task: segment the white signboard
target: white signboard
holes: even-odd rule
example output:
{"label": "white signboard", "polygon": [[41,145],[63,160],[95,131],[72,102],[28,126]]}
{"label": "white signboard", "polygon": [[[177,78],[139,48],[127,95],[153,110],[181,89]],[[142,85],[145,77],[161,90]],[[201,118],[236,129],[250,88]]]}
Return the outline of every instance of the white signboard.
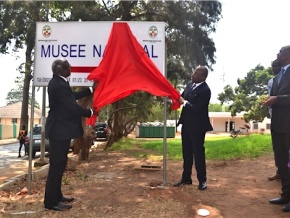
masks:
{"label": "white signboard", "polygon": [[[64,58],[68,60],[71,65],[71,75],[69,79],[71,86],[92,86],[92,81],[87,81],[87,76],[92,70],[98,66],[103,56],[109,36],[111,32],[113,22],[109,21],[101,22],[96,22],[38,22],[36,25],[36,30],[35,61],[33,83],[34,86],[47,86],[49,81],[52,77],[51,65],[54,60],[60,58]],[[164,22],[127,22],[133,34],[144,49],[147,54],[155,64],[162,74],[165,75],[164,71],[165,65],[165,26]]]}

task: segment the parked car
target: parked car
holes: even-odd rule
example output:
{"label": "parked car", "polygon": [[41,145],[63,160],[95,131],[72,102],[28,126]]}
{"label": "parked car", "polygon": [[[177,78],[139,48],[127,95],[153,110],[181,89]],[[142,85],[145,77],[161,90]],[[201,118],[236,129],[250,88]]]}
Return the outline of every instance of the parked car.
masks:
{"label": "parked car", "polygon": [[[41,125],[36,125],[38,126],[33,127],[33,131],[32,136],[33,140],[32,141],[32,157],[34,158],[36,154],[36,152],[40,152],[41,142],[41,129],[42,129]],[[28,154],[29,156],[29,149],[30,137],[30,133],[28,133],[25,145],[25,150]],[[46,138],[45,140],[45,151],[48,152],[49,152],[49,142]]]}
{"label": "parked car", "polygon": [[109,130],[108,125],[109,124],[105,123],[98,122],[97,124],[96,122],[94,129],[95,127],[95,138],[96,140],[100,138],[105,139],[107,139],[109,134]]}

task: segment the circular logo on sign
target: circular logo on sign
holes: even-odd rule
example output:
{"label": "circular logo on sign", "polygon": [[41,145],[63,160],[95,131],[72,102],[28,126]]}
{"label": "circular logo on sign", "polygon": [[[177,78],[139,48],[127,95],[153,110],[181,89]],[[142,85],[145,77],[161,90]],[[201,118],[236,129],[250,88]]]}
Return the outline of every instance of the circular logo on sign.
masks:
{"label": "circular logo on sign", "polygon": [[157,36],[158,32],[158,30],[156,26],[152,26],[150,27],[148,32],[150,37],[153,38],[155,38]]}
{"label": "circular logo on sign", "polygon": [[51,35],[51,31],[52,31],[50,26],[49,25],[45,25],[42,30],[42,33],[45,38],[47,38]]}

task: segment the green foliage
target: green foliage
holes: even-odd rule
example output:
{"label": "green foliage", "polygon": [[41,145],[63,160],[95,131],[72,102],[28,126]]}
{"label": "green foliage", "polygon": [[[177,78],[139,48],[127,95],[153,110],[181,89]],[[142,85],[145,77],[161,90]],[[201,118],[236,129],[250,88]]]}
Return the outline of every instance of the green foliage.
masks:
{"label": "green foliage", "polygon": [[[152,108],[151,107],[150,113],[148,117],[145,117],[144,121],[147,122],[152,122],[157,121],[161,122],[164,121],[164,103],[165,102],[155,101],[155,103]],[[166,114],[167,116],[167,120],[175,120],[179,118],[179,113],[180,115],[181,110],[177,110],[173,111],[170,109],[171,105],[169,104],[167,104]]]}
{"label": "green foliage", "polygon": [[229,110],[229,106],[225,105],[218,104],[214,103],[215,104],[211,103],[209,105],[209,112],[228,112]]}
{"label": "green foliage", "polygon": [[233,116],[240,112],[246,112],[243,117],[246,122],[251,121],[249,120],[262,121],[264,118],[269,116],[268,109],[262,105],[262,101],[268,93],[267,85],[270,78],[274,76],[271,75],[271,68],[266,69],[262,66],[258,65],[256,67],[248,72],[245,78],[237,80],[238,86],[233,89],[230,85],[224,86],[224,92],[218,95],[218,99],[222,104],[226,103],[230,104],[230,111]]}
{"label": "green foliage", "polygon": [[224,88],[224,92],[219,94],[218,95],[218,99],[221,103],[221,104],[233,102],[235,98],[235,96],[233,88],[232,89],[231,85],[226,85]]}
{"label": "green foliage", "polygon": [[[16,88],[13,88],[9,91],[5,100],[6,100],[7,105],[13,104],[18,102],[22,102],[23,100],[23,82],[24,78],[22,73],[21,76],[17,77],[15,81]],[[29,91],[29,103],[31,106],[32,102],[32,95]],[[36,100],[35,103],[35,107],[40,108],[39,104]]]}
{"label": "green foliage", "polygon": [[268,95],[260,95],[257,100],[252,106],[250,111],[244,115],[245,122],[249,122],[251,120],[258,122],[262,122],[266,114],[266,117],[270,118],[270,116],[268,108],[262,104],[268,97]]}
{"label": "green foliage", "polygon": [[206,155],[207,160],[221,160],[238,159],[242,159],[255,158],[265,154],[269,154],[272,150],[271,136],[268,134],[260,135],[262,134],[251,134],[253,135],[244,136],[242,135],[234,139],[230,138],[210,138],[212,137],[207,138],[205,143]]}
{"label": "green foliage", "polygon": [[[241,135],[234,139],[229,136],[206,137],[205,142],[205,151],[207,160],[219,160],[242,159],[255,158],[265,154],[268,154],[272,152],[272,147],[271,138],[270,134],[252,134],[250,135]],[[148,157],[152,155],[159,156],[162,160],[163,152],[163,139],[152,140],[126,139],[128,140],[117,142],[111,150],[112,151],[121,151],[119,150],[134,151],[132,154],[137,157],[144,157],[145,152],[146,153],[145,157]],[[182,160],[181,139],[167,139],[166,149],[167,151],[167,159],[174,160]],[[141,147],[147,151],[136,149]]]}
{"label": "green foliage", "polygon": [[[56,20],[60,21],[65,19],[65,11],[66,2],[58,3],[59,2],[41,1],[0,1],[0,53],[9,54],[9,48],[12,48],[13,53],[17,53],[19,49],[25,49],[25,64],[23,72],[24,74],[22,98],[22,105],[20,125],[28,123],[28,104],[31,98],[29,92],[30,86],[30,82],[32,78],[35,40],[36,26],[36,21],[43,21]],[[20,93],[15,90],[12,90],[7,98],[12,101]]]}

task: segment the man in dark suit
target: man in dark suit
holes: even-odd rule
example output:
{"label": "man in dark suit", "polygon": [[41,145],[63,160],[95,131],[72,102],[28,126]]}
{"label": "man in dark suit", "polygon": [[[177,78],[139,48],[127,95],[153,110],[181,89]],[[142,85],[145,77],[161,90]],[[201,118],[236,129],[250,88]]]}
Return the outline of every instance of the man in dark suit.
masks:
{"label": "man in dark suit", "polygon": [[175,187],[192,184],[192,178],[191,180],[193,160],[195,160],[195,166],[199,183],[198,190],[205,190],[207,187],[206,181],[207,181],[206,173],[205,150],[204,145],[205,135],[207,131],[213,130],[209,120],[208,111],[208,107],[211,95],[211,91],[206,82],[205,81],[207,77],[208,73],[208,69],[204,66],[198,66],[194,71],[192,75],[192,81],[186,87],[179,100],[183,107],[180,118],[177,125],[182,124],[182,128],[181,132],[182,138],[183,167],[183,172],[182,177],[180,181],[174,184]]}
{"label": "man in dark suit", "polygon": [[281,176],[281,182],[282,188],[281,197],[269,200],[270,203],[275,204],[285,204],[287,205],[281,209],[285,212],[290,212],[290,173],[287,165],[289,161],[290,135],[290,66],[290,45],[282,47],[277,55],[277,61],[281,66],[281,70],[278,75],[275,76],[273,80],[273,85],[268,100],[264,102],[264,105],[271,106],[272,110],[271,123],[271,133],[275,159]]}
{"label": "man in dark suit", "polygon": [[72,205],[68,204],[64,204],[64,202],[70,202],[74,200],[73,198],[64,197],[61,190],[62,177],[67,163],[67,156],[69,149],[71,139],[83,136],[83,131],[81,117],[91,117],[94,111],[90,109],[82,108],[75,100],[91,95],[93,91],[92,87],[83,90],[79,92],[73,92],[71,89],[67,80],[71,73],[70,69],[70,65],[68,61],[64,59],[57,59],[52,64],[53,77],[49,82],[48,87],[49,105],[50,109],[45,128],[45,137],[49,139],[50,147],[50,164],[45,190],[44,205],[46,209],[56,210],[60,211],[72,208]]}

